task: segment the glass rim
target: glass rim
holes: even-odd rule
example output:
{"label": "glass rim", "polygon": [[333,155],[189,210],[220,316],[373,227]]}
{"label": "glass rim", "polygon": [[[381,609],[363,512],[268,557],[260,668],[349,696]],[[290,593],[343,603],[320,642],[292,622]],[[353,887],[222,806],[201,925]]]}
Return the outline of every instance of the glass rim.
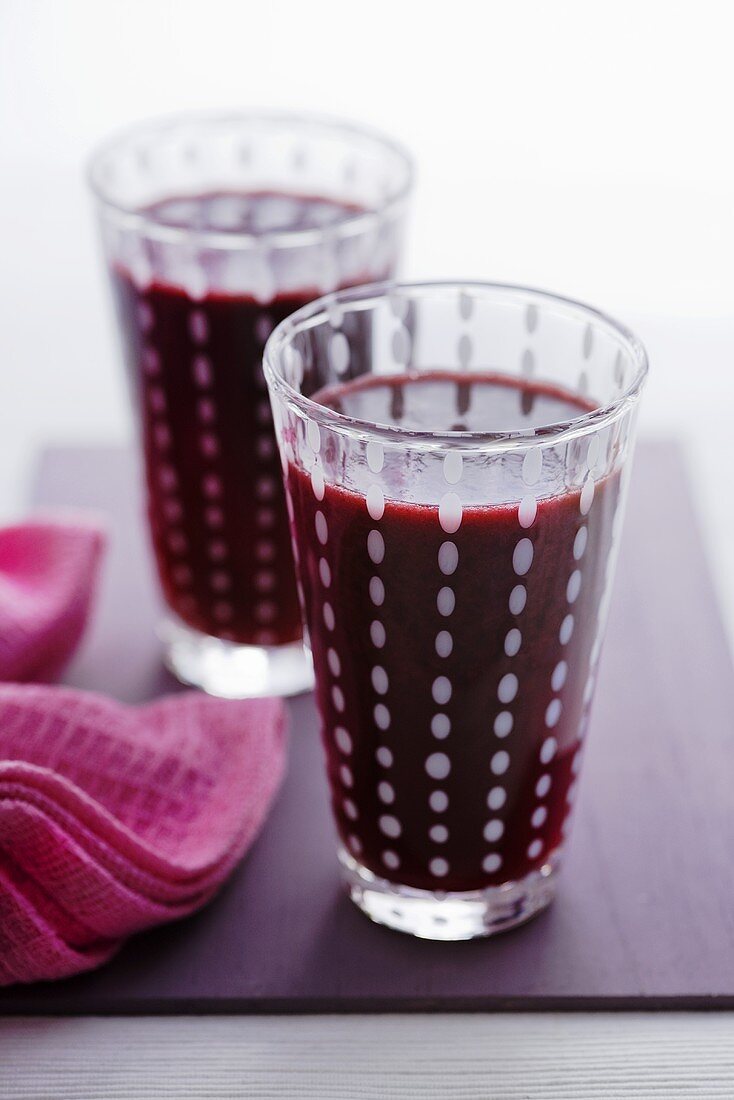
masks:
{"label": "glass rim", "polygon": [[[318,113],[252,109],[226,111],[203,110],[176,113],[145,120],[117,130],[96,146],[88,157],[85,174],[88,186],[99,205],[128,229],[137,230],[146,237],[170,243],[185,241],[216,249],[228,250],[293,248],[317,244],[327,236],[352,236],[368,230],[404,204],[412,192],[415,174],[414,159],[403,144],[379,130],[337,117]],[[151,137],[186,123],[208,125],[242,124],[289,125],[303,128],[305,138],[311,129],[346,139],[367,139],[394,156],[401,166],[400,178],[376,208],[349,213],[330,225],[293,230],[274,230],[256,234],[233,230],[212,230],[163,225],[133,206],[112,199],[101,175],[104,158],[126,142]]]}
{"label": "glass rim", "polygon": [[[512,450],[527,446],[529,441],[556,442],[597,431],[616,420],[638,401],[649,370],[648,358],[644,345],[629,328],[595,307],[571,298],[526,285],[475,280],[431,280],[412,282],[383,281],[345,289],[322,296],[300,308],[277,325],[266,342],[263,360],[264,371],[272,395],[276,395],[309,419],[343,434],[361,434],[387,442],[462,447],[469,449]],[[367,306],[394,293],[444,290],[455,294],[472,289],[494,292],[510,297],[515,295],[572,308],[586,316],[589,321],[613,333],[629,354],[636,368],[633,379],[617,398],[575,417],[556,421],[537,428],[480,432],[468,430],[448,431],[430,431],[377,423],[344,414],[303,395],[285,379],[277,364],[295,334],[309,327],[320,317],[328,318],[329,310],[346,303],[363,301]]]}

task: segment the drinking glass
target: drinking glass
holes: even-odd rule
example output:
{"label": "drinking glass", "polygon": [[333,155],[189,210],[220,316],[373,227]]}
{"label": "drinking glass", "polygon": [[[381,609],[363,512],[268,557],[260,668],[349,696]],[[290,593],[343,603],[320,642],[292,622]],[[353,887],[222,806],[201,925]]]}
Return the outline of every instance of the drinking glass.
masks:
{"label": "drinking glass", "polygon": [[535,290],[502,285],[443,283],[362,287],[322,298],[282,322],[267,341],[265,361],[285,479],[302,604],[315,666],[316,690],[342,869],[351,897],[374,921],[435,940],[472,938],[515,926],[550,904],[575,794],[610,594],[638,402],[647,370],[645,350],[625,328],[587,306]]}
{"label": "drinking glass", "polygon": [[296,693],[312,684],[310,658],[304,653],[288,527],[270,409],[261,363],[264,343],[273,326],[299,306],[327,291],[390,275],[398,258],[411,182],[411,164],[405,153],[388,139],[342,123],[303,116],[247,113],[222,116],[198,115],[144,124],[105,145],[93,158],[90,174],[142,439],[150,532],[168,614],[161,628],[167,664],[181,680],[224,696]]}

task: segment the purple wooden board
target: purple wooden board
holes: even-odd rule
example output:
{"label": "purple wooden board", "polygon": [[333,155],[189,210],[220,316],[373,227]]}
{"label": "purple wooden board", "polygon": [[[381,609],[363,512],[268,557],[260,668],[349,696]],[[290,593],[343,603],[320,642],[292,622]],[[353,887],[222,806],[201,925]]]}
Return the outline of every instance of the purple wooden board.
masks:
{"label": "purple wooden board", "polygon": [[[681,455],[669,442],[640,446],[574,833],[554,907],[525,927],[488,941],[452,944],[421,942],[373,925],[343,897],[339,884],[312,698],[293,701],[290,775],[261,838],[222,893],[205,911],[185,921],[133,939],[113,962],[94,974],[52,985],[10,989],[0,994],[0,1012],[51,1013],[285,1012],[658,1007],[734,1007],[734,684],[728,651],[694,516]],[[158,607],[136,505],[135,477],[129,457],[119,451],[54,450],[43,456],[35,497],[37,503],[82,505],[108,513],[112,542],[95,623],[67,680],[135,702],[175,686],[160,668],[153,627]]]}

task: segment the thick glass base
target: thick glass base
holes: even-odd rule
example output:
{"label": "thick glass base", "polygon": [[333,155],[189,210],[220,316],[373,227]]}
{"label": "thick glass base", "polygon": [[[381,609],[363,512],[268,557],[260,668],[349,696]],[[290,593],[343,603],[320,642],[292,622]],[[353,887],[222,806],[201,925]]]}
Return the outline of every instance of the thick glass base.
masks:
{"label": "thick glass base", "polygon": [[547,907],[554,898],[558,856],[554,853],[543,867],[520,880],[479,891],[444,893],[421,890],[397,885],[374,875],[342,848],[339,853],[343,876],[351,898],[360,909],[375,922],[420,938],[445,941],[466,940],[493,935],[523,923]]}
{"label": "thick glass base", "polygon": [[311,656],[300,642],[270,647],[238,644],[200,633],[170,616],[161,623],[158,633],[164,644],[164,662],[171,672],[183,683],[197,687],[212,695],[228,698],[244,698],[264,696],[290,696],[313,688],[313,672]]}

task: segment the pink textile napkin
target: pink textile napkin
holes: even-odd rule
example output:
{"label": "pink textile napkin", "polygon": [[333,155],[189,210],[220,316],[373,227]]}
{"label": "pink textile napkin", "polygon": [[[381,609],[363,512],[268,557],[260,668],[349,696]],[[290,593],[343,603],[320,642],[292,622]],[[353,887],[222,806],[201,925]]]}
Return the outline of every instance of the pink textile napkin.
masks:
{"label": "pink textile napkin", "polygon": [[39,519],[21,524],[0,528],[0,681],[40,681],[54,679],[69,659],[80,639],[87,620],[104,543],[102,531],[88,522]]}
{"label": "pink textile napkin", "polygon": [[187,914],[208,901],[256,837],[279,786],[285,765],[285,710],[280,700],[221,700],[190,692],[137,708],[125,707],[97,695],[64,688],[0,684],[0,984],[63,977],[95,966],[109,958],[129,934]]}

